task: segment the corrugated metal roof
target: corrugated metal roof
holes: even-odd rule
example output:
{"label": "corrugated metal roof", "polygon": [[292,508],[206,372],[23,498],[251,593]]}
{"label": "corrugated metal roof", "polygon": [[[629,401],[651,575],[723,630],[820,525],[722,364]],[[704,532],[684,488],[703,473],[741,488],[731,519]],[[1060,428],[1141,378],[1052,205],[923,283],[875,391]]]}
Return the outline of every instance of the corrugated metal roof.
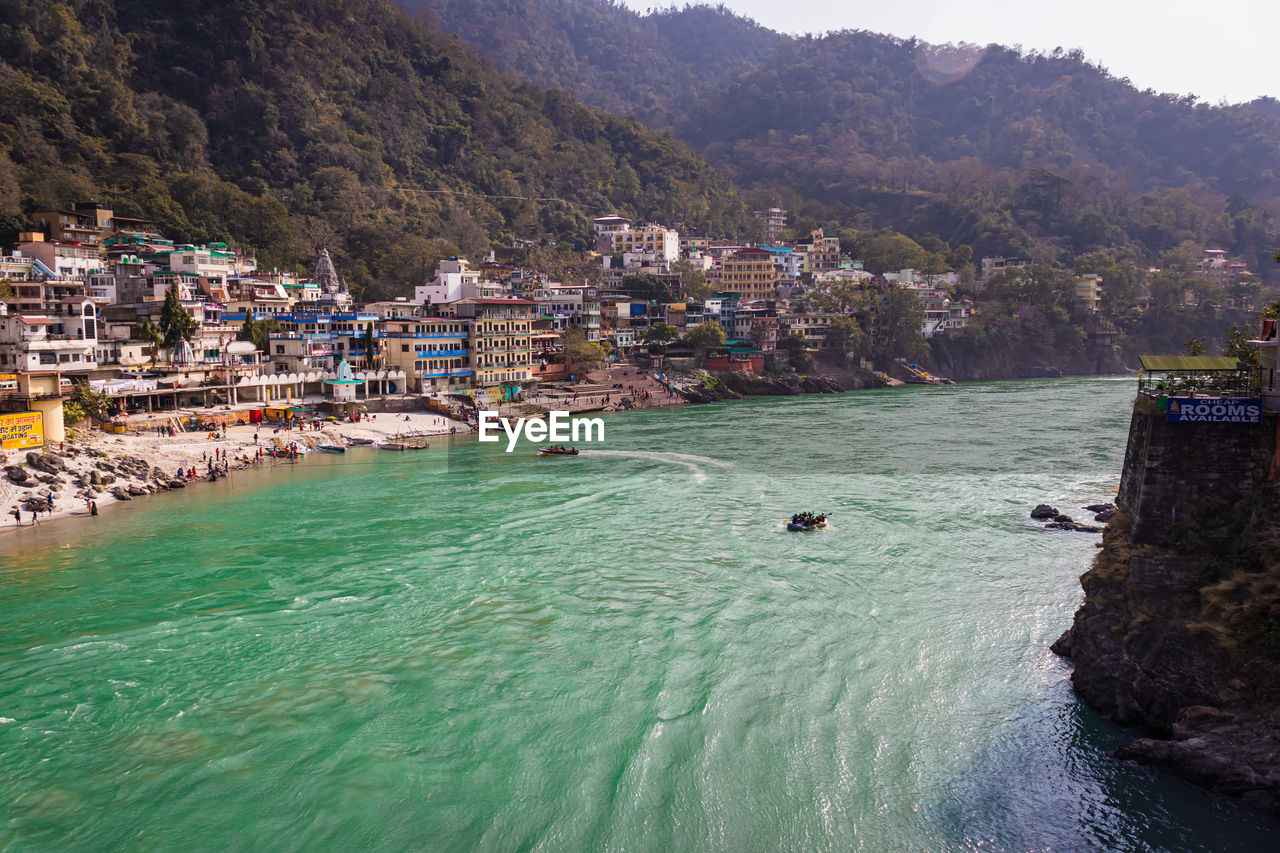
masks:
{"label": "corrugated metal roof", "polygon": [[1236,371],[1242,369],[1237,358],[1228,356],[1151,355],[1140,355],[1140,362],[1143,370],[1159,372],[1170,371]]}

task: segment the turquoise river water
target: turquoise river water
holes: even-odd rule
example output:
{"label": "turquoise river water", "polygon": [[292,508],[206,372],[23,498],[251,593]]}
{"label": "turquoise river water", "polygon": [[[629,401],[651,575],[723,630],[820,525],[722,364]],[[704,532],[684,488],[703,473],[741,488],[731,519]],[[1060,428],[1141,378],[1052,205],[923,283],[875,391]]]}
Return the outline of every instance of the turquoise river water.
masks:
{"label": "turquoise river water", "polygon": [[[459,439],[413,455],[363,451],[233,475],[229,481],[136,502],[129,508],[0,535],[0,847],[18,850],[546,850],[725,851],[810,850],[1272,850],[1277,826],[1224,799],[1109,757],[1129,736],[1080,704],[1049,644],[1069,625],[1098,536],[1043,531],[1027,514],[1038,501],[1069,508],[1112,499],[1119,476],[1134,380],[1102,378],[1002,383],[753,401],[610,416],[605,441],[568,460]],[[832,527],[814,534],[786,533],[782,520],[801,508],[830,512]]]}

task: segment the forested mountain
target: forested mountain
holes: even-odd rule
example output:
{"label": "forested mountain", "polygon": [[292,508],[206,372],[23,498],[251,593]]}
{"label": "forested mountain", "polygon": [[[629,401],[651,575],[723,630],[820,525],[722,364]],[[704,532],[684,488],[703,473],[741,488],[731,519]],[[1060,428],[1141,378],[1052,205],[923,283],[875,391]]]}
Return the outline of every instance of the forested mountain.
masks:
{"label": "forested mountain", "polygon": [[545,86],[569,89],[586,103],[618,113],[633,114],[652,127],[664,128],[682,119],[695,98],[712,91],[768,57],[784,37],[721,7],[669,7],[643,17],[610,0],[398,0],[403,6],[419,13],[425,20],[461,37],[521,76]]}
{"label": "forested mountain", "polygon": [[606,0],[399,0],[429,14],[512,69],[543,84],[567,87],[587,102],[629,111],[656,127],[670,127],[752,189],[756,205],[775,200],[796,212],[800,228],[816,224],[897,228],[912,234],[937,233],[952,244],[970,243],[978,254],[1025,254],[1042,261],[1064,261],[1081,252],[1108,250],[1159,263],[1162,255],[1213,243],[1270,275],[1280,191],[1280,104],[1270,98],[1227,108],[1137,89],[1076,53],[1026,54],[1000,47],[942,47],[854,30],[797,38],[772,33],[716,7],[665,9],[641,16]]}
{"label": "forested mountain", "polygon": [[370,295],[399,292],[432,272],[431,258],[460,251],[475,255],[495,238],[583,242],[592,216],[614,210],[724,232],[749,226],[745,206],[730,182],[685,146],[632,120],[585,107],[564,92],[544,90],[501,72],[453,39],[379,0],[236,0],[215,4],[186,0],[69,0],[61,2],[0,1],[0,41],[10,47],[0,64],[0,243],[10,241],[34,208],[106,196],[119,214],[155,218],[167,235],[182,241],[225,238],[255,250],[268,265],[310,265],[316,245],[327,244],[347,277],[357,285],[377,285]]}

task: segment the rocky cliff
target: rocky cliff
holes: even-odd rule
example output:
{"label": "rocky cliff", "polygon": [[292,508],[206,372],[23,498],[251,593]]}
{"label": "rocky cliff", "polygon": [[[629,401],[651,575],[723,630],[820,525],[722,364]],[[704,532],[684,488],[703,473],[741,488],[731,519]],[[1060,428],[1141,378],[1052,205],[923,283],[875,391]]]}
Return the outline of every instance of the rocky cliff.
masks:
{"label": "rocky cliff", "polygon": [[839,393],[846,389],[832,378],[804,376],[792,374],[775,377],[762,375],[744,371],[706,373],[703,387],[694,387],[686,389],[683,394],[690,403],[708,403],[728,399],[738,399],[745,396],[785,396],[816,393]]}
{"label": "rocky cliff", "polygon": [[1093,567],[1081,578],[1086,600],[1054,650],[1074,662],[1073,685],[1083,700],[1123,724],[1143,727],[1148,733],[1116,754],[1167,770],[1204,786],[1240,796],[1266,810],[1280,813],[1280,556],[1280,495],[1267,477],[1274,446],[1275,425],[1166,423],[1149,399],[1141,397],[1135,405],[1116,515],[1109,524]]}

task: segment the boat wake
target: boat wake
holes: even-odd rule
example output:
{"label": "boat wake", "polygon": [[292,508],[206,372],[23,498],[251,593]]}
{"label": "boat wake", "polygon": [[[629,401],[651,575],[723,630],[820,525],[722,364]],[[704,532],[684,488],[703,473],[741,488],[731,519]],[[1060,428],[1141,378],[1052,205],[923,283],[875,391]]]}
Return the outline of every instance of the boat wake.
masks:
{"label": "boat wake", "polygon": [[710,466],[720,468],[731,468],[732,463],[703,456],[673,452],[605,450],[585,450],[584,453],[593,456],[608,456],[652,461],[682,466],[694,472],[694,482],[701,483],[706,482],[706,473],[701,466]]}

